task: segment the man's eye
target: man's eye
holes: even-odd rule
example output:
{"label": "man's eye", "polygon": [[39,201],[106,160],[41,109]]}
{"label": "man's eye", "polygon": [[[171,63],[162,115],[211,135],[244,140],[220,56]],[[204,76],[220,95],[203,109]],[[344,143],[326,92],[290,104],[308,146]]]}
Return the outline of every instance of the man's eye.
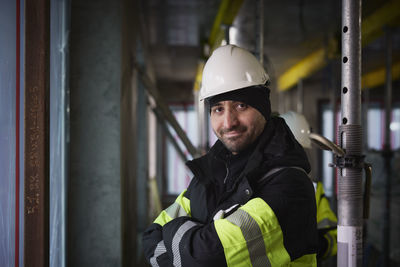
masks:
{"label": "man's eye", "polygon": [[247,108],[247,104],[241,103],[239,103],[238,106],[238,108],[243,109]]}
{"label": "man's eye", "polygon": [[222,107],[214,107],[212,110],[213,113],[219,113],[223,110]]}

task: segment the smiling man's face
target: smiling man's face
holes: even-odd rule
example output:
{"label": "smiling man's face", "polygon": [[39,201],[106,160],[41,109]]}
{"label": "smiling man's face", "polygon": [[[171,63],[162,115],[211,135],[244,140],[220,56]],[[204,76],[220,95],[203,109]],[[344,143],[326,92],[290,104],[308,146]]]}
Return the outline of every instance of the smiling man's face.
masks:
{"label": "smiling man's face", "polygon": [[218,138],[226,147],[226,148],[231,151],[234,155],[243,150],[253,143],[261,133],[265,127],[266,121],[263,115],[256,109],[248,105],[241,102],[228,100],[226,101],[220,101],[211,107],[211,124],[215,134]]}

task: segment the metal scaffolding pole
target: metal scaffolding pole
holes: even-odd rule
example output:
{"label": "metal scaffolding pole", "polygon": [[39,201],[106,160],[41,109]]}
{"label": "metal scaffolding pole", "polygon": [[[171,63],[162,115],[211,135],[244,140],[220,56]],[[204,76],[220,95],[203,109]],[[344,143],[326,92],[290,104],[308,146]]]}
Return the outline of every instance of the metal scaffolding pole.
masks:
{"label": "metal scaffolding pole", "polygon": [[362,148],[361,105],[361,0],[343,0],[342,5],[342,70],[341,103],[342,120],[339,129],[339,139],[340,145],[345,151],[344,157],[337,158],[336,166],[339,168],[338,185],[338,266],[361,266],[362,262],[362,245],[363,207],[362,180],[363,163]]}
{"label": "metal scaffolding pole", "polygon": [[49,122],[49,101],[50,97],[49,90],[49,77],[50,63],[49,58],[50,32],[50,1],[46,0],[38,1],[26,1],[25,6],[25,71],[24,79],[25,87],[25,100],[24,153],[24,266],[49,266],[49,180],[50,182],[49,173],[49,131],[50,127]]}
{"label": "metal scaffolding pole", "polygon": [[199,101],[199,90],[198,90],[194,92],[194,94],[195,108],[197,117],[198,127],[199,145],[198,149],[199,149],[201,154],[205,153],[209,149],[210,145],[209,136],[208,131],[209,133],[209,123],[208,112],[206,106],[205,101]]}
{"label": "metal scaffolding pole", "polygon": [[134,64],[138,71],[140,75],[142,81],[148,93],[153,97],[155,102],[157,106],[160,110],[163,116],[168,122],[174,130],[181,140],[190,154],[194,158],[200,155],[200,154],[196,147],[192,143],[184,131],[179,124],[166,103],[164,102],[158,90],[146,73],[136,62]]}
{"label": "metal scaffolding pole", "polygon": [[255,34],[256,32],[255,41],[255,47],[256,55],[260,62],[263,67],[264,63],[263,61],[264,55],[264,0],[257,0],[255,6],[254,4],[255,12]]}
{"label": "metal scaffolding pole", "polygon": [[153,107],[152,110],[156,117],[164,132],[168,138],[175,149],[177,153],[183,162],[189,161],[185,154],[183,150],[180,147],[177,141],[173,136],[173,135],[170,131],[166,123],[165,119],[163,119],[162,113],[157,107]]}
{"label": "metal scaffolding pole", "polygon": [[391,183],[391,168],[392,170],[391,162],[393,154],[391,150],[390,129],[391,116],[392,104],[392,49],[391,30],[386,28],[386,75],[385,98],[385,141],[383,150],[382,154],[384,159],[386,172],[385,187],[384,211],[383,230],[383,251],[384,255],[383,260],[383,266],[385,267],[390,266],[390,228],[391,224],[390,221]]}

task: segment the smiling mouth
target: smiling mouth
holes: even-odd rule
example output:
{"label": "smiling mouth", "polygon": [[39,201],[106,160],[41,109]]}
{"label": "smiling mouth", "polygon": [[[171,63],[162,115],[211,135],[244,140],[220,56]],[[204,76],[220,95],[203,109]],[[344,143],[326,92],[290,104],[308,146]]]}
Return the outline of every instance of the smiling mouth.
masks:
{"label": "smiling mouth", "polygon": [[242,132],[238,131],[231,131],[233,132],[228,132],[224,133],[224,137],[229,138],[235,138],[240,136],[241,134],[242,136]]}
{"label": "smiling mouth", "polygon": [[237,137],[243,134],[247,130],[246,127],[242,126],[234,126],[236,127],[222,129],[220,132],[220,135],[228,138],[233,137]]}

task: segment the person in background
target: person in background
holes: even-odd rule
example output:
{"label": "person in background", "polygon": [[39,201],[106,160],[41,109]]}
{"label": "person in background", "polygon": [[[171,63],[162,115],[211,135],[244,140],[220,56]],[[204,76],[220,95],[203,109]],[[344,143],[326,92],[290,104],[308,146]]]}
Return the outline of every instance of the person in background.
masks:
{"label": "person in background", "polygon": [[[329,201],[325,195],[323,184],[319,181],[313,181],[316,196],[317,214],[318,240],[318,249],[317,258],[323,260],[328,258],[337,254],[337,218],[335,214],[331,209]],[[298,142],[306,149],[311,149],[311,142],[309,138],[310,130],[309,123],[303,115],[293,111],[289,111],[281,115],[291,130]]]}
{"label": "person in background", "polygon": [[268,83],[269,77],[254,55],[244,49],[231,45],[227,45],[216,49],[206,63],[203,72],[200,99],[206,102],[210,115],[211,126],[218,139],[205,155],[186,163],[194,175],[188,188],[179,195],[174,203],[160,214],[144,233],[143,238],[144,255],[152,266],[316,266],[317,238],[316,215],[316,205],[313,185],[307,174],[311,170],[305,152],[295,139],[283,119],[270,116],[271,112]]}

